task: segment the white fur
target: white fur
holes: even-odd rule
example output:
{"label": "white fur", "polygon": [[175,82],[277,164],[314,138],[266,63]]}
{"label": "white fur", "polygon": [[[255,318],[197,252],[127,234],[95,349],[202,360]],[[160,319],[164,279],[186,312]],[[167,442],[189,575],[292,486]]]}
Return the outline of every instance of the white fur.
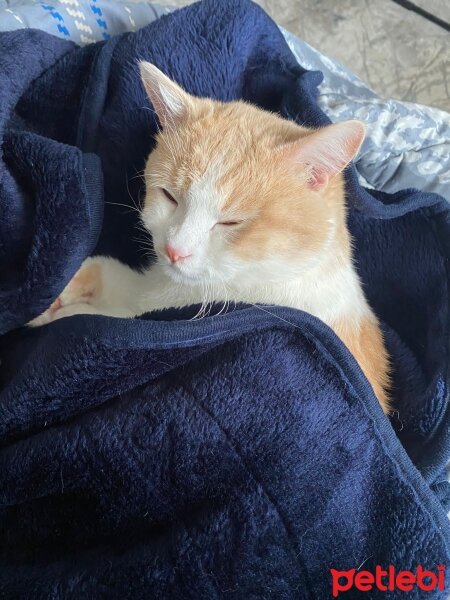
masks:
{"label": "white fur", "polygon": [[[146,201],[141,217],[142,222],[152,234],[154,248],[158,256],[163,270],[176,281],[182,284],[203,284],[230,279],[239,267],[228,251],[228,243],[234,231],[217,223],[221,218],[222,208],[225,198],[216,185],[221,173],[221,161],[215,161],[202,178],[194,182],[183,198],[179,197],[169,188],[179,203],[176,207],[167,200],[159,187],[149,187]],[[172,265],[164,250],[168,243],[183,255],[191,254],[190,257]],[[146,180],[154,181],[157,174],[153,173],[150,162],[146,172]]]}
{"label": "white fur", "polygon": [[[253,304],[269,304],[286,306],[306,311],[319,318],[326,323],[331,324],[345,318],[356,325],[371,313],[362,293],[358,279],[353,269],[345,265],[333,271],[332,276],[322,273],[322,265],[314,268],[295,280],[264,281],[261,275],[264,271],[264,267],[255,270],[253,277],[239,275],[226,283],[206,281],[196,285],[189,280],[182,284],[182,276],[178,275],[172,278],[162,264],[157,264],[145,273],[139,273],[113,259],[106,257],[96,257],[87,261],[94,261],[101,266],[102,280],[102,296],[95,299],[93,305],[75,303],[58,310],[54,319],[81,313],[98,314],[120,317],[129,317],[142,314],[149,311],[171,307],[180,307],[207,302],[243,302]],[[33,324],[38,325],[48,321],[42,320]],[[277,268],[273,262],[269,269]]]}

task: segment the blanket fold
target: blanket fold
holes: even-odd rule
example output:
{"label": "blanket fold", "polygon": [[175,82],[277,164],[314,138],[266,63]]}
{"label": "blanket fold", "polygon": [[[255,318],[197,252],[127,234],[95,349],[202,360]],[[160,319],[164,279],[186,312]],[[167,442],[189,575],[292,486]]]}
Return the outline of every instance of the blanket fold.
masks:
{"label": "blanket fold", "polygon": [[[355,242],[355,259],[368,299],[382,321],[394,371],[394,411],[386,418],[356,361],[328,327],[306,313],[283,308],[237,306],[233,311],[194,321],[195,306],[127,319],[77,315],[35,330],[22,327],[55,299],[89,253],[109,254],[137,268],[147,260],[135,238],[136,212],[144,186],[139,175],[153,146],[156,124],[138,77],[137,60],[150,60],[192,93],[226,101],[241,98],[313,127],[329,122],[316,103],[320,72],[306,72],[293,58],[278,28],[262,10],[248,0],[206,0],[161,18],[139,31],[81,48],[34,30],[0,33],[0,483],[0,595],[6,598],[261,598],[324,599],[332,597],[330,568],[342,570],[394,565],[397,569],[436,568],[450,559],[450,529],[445,512],[450,496],[443,472],[450,456],[449,413],[449,206],[438,196],[409,189],[392,195],[361,188],[352,167],[346,174],[349,225]],[[376,588],[369,593],[373,599],[386,597]],[[408,597],[424,598],[416,587]],[[427,597],[443,597],[434,589]]]}

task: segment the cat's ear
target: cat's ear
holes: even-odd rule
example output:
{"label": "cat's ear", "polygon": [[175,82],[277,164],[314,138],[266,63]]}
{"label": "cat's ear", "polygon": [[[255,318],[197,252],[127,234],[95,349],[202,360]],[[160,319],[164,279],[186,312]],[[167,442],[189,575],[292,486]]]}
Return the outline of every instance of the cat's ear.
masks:
{"label": "cat's ear", "polygon": [[164,128],[176,127],[189,113],[193,108],[193,98],[155,66],[149,62],[141,61],[140,66],[141,79],[161,125]]}
{"label": "cat's ear", "polygon": [[285,155],[297,165],[304,166],[308,173],[308,185],[311,189],[318,190],[324,188],[332,177],[342,171],[357,154],[364,140],[365,134],[365,127],[362,122],[355,120],[350,120],[331,125],[310,134],[289,145],[284,151]]}

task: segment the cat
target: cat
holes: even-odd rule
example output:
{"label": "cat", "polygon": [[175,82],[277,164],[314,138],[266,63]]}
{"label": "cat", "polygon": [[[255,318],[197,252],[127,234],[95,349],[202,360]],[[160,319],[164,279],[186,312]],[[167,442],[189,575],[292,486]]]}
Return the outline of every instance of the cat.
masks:
{"label": "cat", "polygon": [[366,127],[357,120],[341,122],[318,129],[308,129],[242,101],[225,103],[190,95],[150,63],[142,62],[140,66],[142,81],[162,128],[156,136],[156,147],[150,155],[145,168],[146,195],[140,217],[146,229],[151,233],[157,262],[144,272],[138,272],[110,257],[89,257],[54,304],[30,324],[39,325],[67,316],[81,313],[131,317],[152,310],[201,303],[203,309],[211,301],[280,305],[307,311],[329,325],[354,355],[385,412],[389,410],[389,360],[378,321],[366,299],[352,260],[351,238],[347,227],[343,170],[356,155],[364,139]]}

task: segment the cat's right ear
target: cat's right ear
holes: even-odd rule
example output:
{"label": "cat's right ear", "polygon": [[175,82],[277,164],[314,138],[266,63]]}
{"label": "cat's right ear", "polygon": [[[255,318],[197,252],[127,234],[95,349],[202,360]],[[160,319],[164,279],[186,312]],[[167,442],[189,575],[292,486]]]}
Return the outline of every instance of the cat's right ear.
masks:
{"label": "cat's right ear", "polygon": [[160,123],[163,129],[174,128],[193,111],[193,100],[191,96],[156,67],[149,62],[141,61],[140,66],[141,79]]}

